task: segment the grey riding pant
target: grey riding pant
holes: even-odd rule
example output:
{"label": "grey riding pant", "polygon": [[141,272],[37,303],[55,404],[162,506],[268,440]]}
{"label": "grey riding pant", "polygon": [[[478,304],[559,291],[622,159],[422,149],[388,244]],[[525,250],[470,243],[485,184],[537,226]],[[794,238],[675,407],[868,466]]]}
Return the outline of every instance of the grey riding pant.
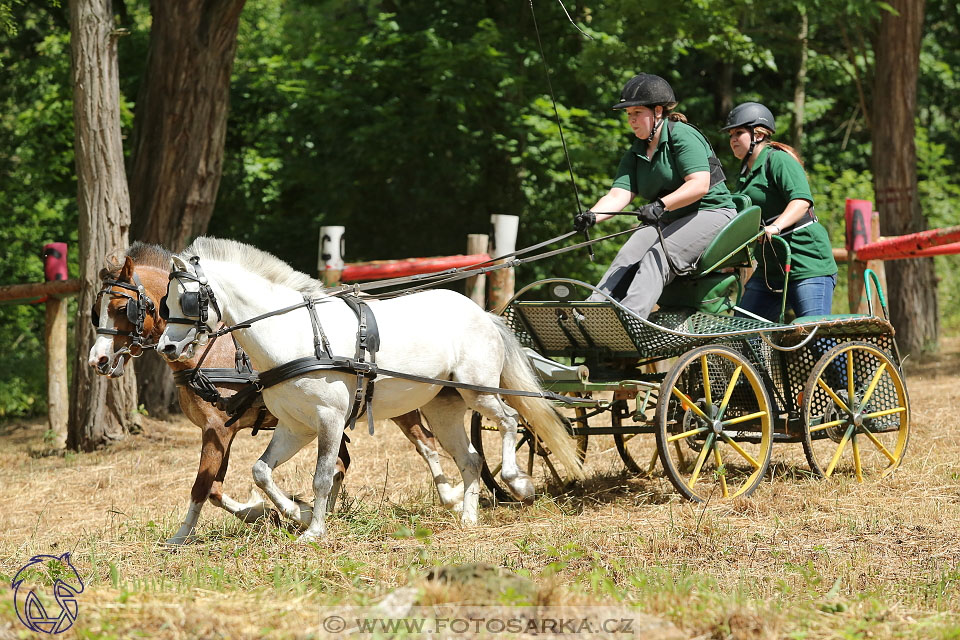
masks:
{"label": "grey riding pant", "polygon": [[[729,208],[702,210],[671,222],[662,229],[664,241],[662,246],[655,227],[645,225],[632,234],[620,250],[597,287],[645,319],[657,302],[665,286],[677,276],[670,267],[670,261],[681,273],[693,269],[712,240],[727,223],[735,217],[737,211]],[[604,301],[606,297],[594,292],[587,301]],[[669,263],[664,256],[664,245],[669,256]]]}

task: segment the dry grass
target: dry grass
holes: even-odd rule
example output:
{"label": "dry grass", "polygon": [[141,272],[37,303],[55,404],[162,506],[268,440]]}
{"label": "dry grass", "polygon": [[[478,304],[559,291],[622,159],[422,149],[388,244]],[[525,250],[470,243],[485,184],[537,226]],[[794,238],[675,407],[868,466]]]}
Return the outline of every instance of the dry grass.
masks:
{"label": "dry grass", "polygon": [[[357,429],[351,449],[355,461],[345,484],[348,497],[322,545],[298,547],[287,533],[264,524],[246,527],[209,506],[202,513],[198,543],[172,552],[156,544],[175,531],[184,512],[198,456],[198,430],[190,424],[147,421],[145,432],[106,452],[40,458],[43,424],[8,424],[0,428],[0,465],[5,489],[0,496],[0,578],[8,579],[34,554],[71,551],[88,586],[80,598],[79,628],[85,637],[298,637],[319,634],[318,607],[331,604],[370,604],[402,584],[420,585],[429,567],[474,561],[509,568],[531,579],[538,589],[532,600],[551,604],[629,602],[676,623],[688,637],[724,638],[960,637],[960,432],[956,427],[960,396],[960,339],[951,339],[935,359],[908,367],[914,426],[905,464],[891,479],[859,485],[848,478],[819,481],[806,475],[799,444],[775,447],[777,479],[766,483],[749,499],[701,508],[679,500],[665,478],[637,479],[624,473],[609,436],[593,438],[588,459],[588,481],[580,487],[541,496],[531,508],[484,506],[481,526],[467,531],[439,506],[424,466],[399,431],[386,422],[373,439]],[[266,444],[269,434],[237,439],[227,483],[229,493],[244,499],[253,486],[248,469]],[[277,472],[282,485],[309,495],[314,453],[308,449]],[[17,637],[19,626],[9,596],[0,601],[0,637]],[[428,590],[433,602],[444,590]]]}

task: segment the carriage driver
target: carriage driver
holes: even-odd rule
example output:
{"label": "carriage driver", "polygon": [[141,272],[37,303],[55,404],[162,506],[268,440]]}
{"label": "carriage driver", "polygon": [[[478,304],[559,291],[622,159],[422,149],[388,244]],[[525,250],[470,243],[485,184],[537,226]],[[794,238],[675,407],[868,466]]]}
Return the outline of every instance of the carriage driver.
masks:
{"label": "carriage driver", "polygon": [[[813,213],[813,197],[798,153],[791,146],[770,140],[775,131],[774,116],[768,108],[756,102],[746,102],[735,107],[729,114],[723,130],[729,132],[731,149],[736,157],[742,161],[737,191],[748,196],[754,205],[760,206],[765,234],[764,242],[755,250],[757,266],[752,277],[746,284],[740,308],[772,321],[779,319],[784,281],[788,283],[787,302],[797,317],[830,314],[838,270],[827,231]],[[791,249],[791,270],[786,281],[786,253],[780,242],[770,240],[775,234],[786,240]]]}
{"label": "carriage driver", "polygon": [[[680,114],[672,111],[678,102],[668,81],[656,75],[641,73],[628,81],[622,90],[620,101],[611,108],[625,110],[629,127],[636,137],[622,157],[611,189],[589,210],[574,217],[574,229],[582,231],[624,209],[639,195],[649,202],[639,209],[637,217],[644,225],[632,234],[622,247],[597,287],[645,319],[649,315],[665,286],[678,275],[692,270],[713,238],[736,214],[735,205],[725,184],[720,164],[705,137]],[[587,301],[604,301],[606,297],[595,291]]]}

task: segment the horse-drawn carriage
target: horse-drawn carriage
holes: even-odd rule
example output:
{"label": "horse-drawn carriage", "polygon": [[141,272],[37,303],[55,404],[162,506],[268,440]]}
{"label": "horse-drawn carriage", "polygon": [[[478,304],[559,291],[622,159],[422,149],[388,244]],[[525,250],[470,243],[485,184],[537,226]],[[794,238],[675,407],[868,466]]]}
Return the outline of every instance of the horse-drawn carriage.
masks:
{"label": "horse-drawn carriage", "polygon": [[[860,482],[870,475],[884,476],[894,471],[902,460],[909,436],[909,404],[898,353],[882,292],[876,285],[884,316],[875,315],[871,302],[869,314],[797,318],[788,323],[732,315],[730,311],[740,292],[737,268],[750,265],[750,246],[759,238],[759,209],[746,206],[708,248],[696,272],[676,279],[661,296],[659,309],[644,320],[615,301],[580,302],[594,288],[582,282],[557,277],[525,286],[501,312],[531,357],[547,389],[579,398],[569,424],[583,456],[591,436],[611,435],[625,466],[634,473],[652,473],[658,458],[673,486],[688,499],[699,501],[748,495],[764,480],[774,443],[801,443],[811,472],[819,477],[852,472]],[[496,450],[490,446],[490,428],[479,415],[473,415],[472,442],[485,455],[484,481],[499,499],[509,500],[497,477]],[[526,431],[520,441],[520,455],[532,475],[537,460],[558,479],[548,452]],[[868,299],[874,274],[865,274]],[[642,434],[655,434],[654,444]]]}
{"label": "horse-drawn carriage", "polygon": [[[348,288],[332,292],[268,254],[232,241],[199,238],[174,264],[163,300],[157,298],[163,284],[139,282],[129,257],[120,278],[106,278],[99,304],[98,341],[91,350],[90,364],[106,375],[119,375],[123,359],[153,345],[180,368],[199,356],[188,377],[202,390],[217,391],[203,382],[204,344],[232,331],[260,373],[247,372],[249,399],[260,397],[277,420],[277,431],[253,471],[256,483],[284,515],[306,527],[305,541],[323,535],[325,506],[331,493],[344,423],[352,424],[361,410],[384,419],[421,410],[443,447],[453,456],[464,480],[460,494],[431,463],[430,440],[416,445],[430,465],[445,505],[461,510],[464,524],[476,523],[480,478],[501,499],[531,499],[532,475],[537,460],[559,478],[554,459],[578,477],[590,436],[610,435],[629,470],[650,473],[659,458],[672,484],[688,499],[699,501],[749,495],[765,477],[774,442],[801,442],[812,474],[853,473],[858,479],[891,473],[902,461],[909,434],[909,404],[883,296],[877,287],[884,315],[839,315],[774,322],[730,313],[741,290],[736,268],[750,264],[750,246],[760,238],[759,209],[747,205],[708,247],[696,272],[675,279],[660,298],[660,309],[644,320],[615,301],[579,302],[591,285],[559,277],[525,286],[495,319],[461,295],[440,291],[357,299]],[[272,470],[315,438],[319,444],[313,511],[291,500],[272,480]],[[202,465],[187,519],[174,541],[188,538],[216,473],[217,491],[226,469],[226,457]],[[235,503],[224,496],[216,501],[240,516],[259,505]],[[218,414],[209,430],[223,432],[226,451],[235,432],[218,426],[226,417]],[[566,426],[546,398],[573,407]],[[462,428],[466,407],[480,411],[471,418],[471,449]],[[540,373],[541,390],[525,359]],[[246,401],[235,412],[239,417],[253,405]],[[657,364],[669,365],[663,372],[649,370]]]}

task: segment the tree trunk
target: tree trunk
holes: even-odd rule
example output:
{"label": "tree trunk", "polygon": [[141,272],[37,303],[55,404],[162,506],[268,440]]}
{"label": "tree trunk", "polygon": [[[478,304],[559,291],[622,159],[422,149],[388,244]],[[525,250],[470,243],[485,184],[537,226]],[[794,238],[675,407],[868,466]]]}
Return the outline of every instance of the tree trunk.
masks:
{"label": "tree trunk", "polygon": [[[152,0],[151,7],[153,20],[144,81],[137,99],[131,161],[130,183],[132,198],[133,238],[162,245],[173,251],[182,250],[191,239],[205,232],[212,214],[221,177],[228,110],[230,80],[237,42],[238,20],[246,0],[224,0],[200,2],[193,0]],[[163,417],[176,408],[177,394],[170,371],[160,358],[145,357],[137,361],[136,368],[140,384],[140,400],[152,415]]]}
{"label": "tree trunk", "polygon": [[791,126],[791,143],[798,152],[802,151],[803,131],[803,126],[805,111],[805,84],[807,69],[808,47],[808,32],[809,26],[807,13],[805,7],[800,6],[800,21],[798,37],[799,50],[798,61],[798,66],[795,78],[794,93],[794,111]]}
{"label": "tree trunk", "polygon": [[145,78],[138,96],[133,137],[131,178],[133,237],[142,241],[161,244],[173,251],[181,251],[192,238],[205,232],[211,217],[221,177],[229,98],[229,90],[239,19],[245,0],[224,0],[200,2],[193,0],[153,0],[151,7],[153,19]]}
{"label": "tree trunk", "polygon": [[[925,230],[926,224],[918,201],[914,117],[915,119],[920,44],[924,13],[924,0],[892,0],[891,4],[899,15],[883,13],[877,38],[872,130],[873,161],[875,193],[883,235],[893,236]],[[897,341],[902,352],[916,354],[936,347],[939,329],[935,274],[931,258],[889,261],[886,266],[887,280],[889,284],[891,318],[897,332]]]}
{"label": "tree trunk", "polygon": [[107,254],[125,249],[130,221],[129,197],[124,169],[120,122],[117,55],[110,0],[73,0],[70,4],[72,71],[74,87],[75,149],[78,184],[80,278],[82,282],[75,330],[76,356],[73,379],[73,401],[68,429],[68,447],[78,450],[89,451],[120,439],[140,422],[136,411],[135,376],[128,368],[128,375],[113,381],[98,375],[86,362],[94,335],[90,320],[90,311],[100,284],[98,273]]}

